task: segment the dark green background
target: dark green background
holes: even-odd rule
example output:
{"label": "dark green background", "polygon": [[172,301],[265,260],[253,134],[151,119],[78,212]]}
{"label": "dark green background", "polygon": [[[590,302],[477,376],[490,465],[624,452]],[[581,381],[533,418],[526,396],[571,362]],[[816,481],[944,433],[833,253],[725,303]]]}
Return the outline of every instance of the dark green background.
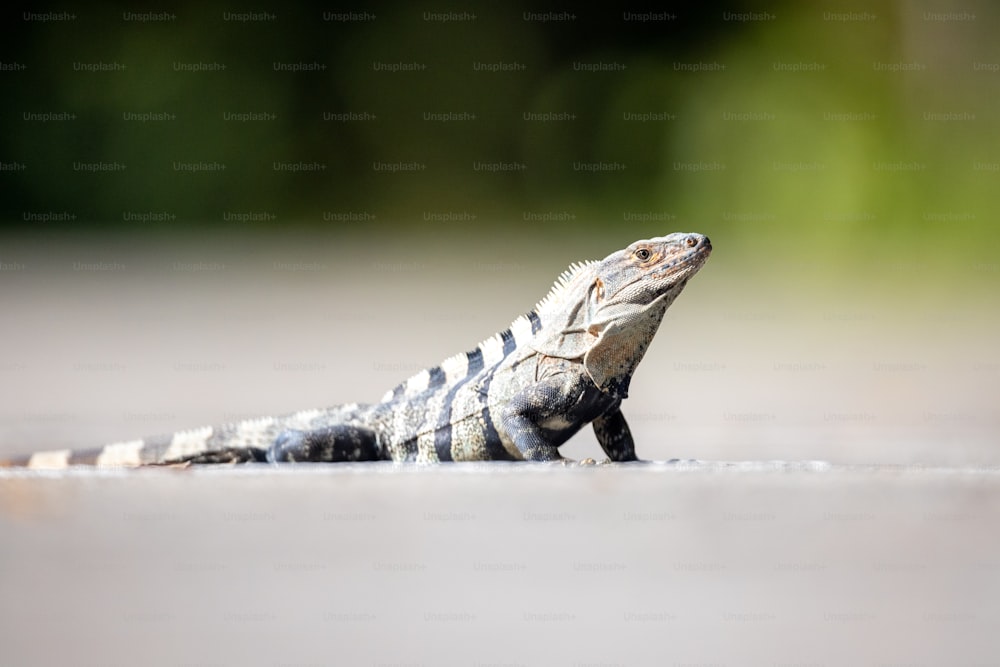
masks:
{"label": "dark green background", "polygon": [[[284,8],[195,3],[166,10],[174,19],[146,22],[125,19],[125,13],[146,10],[124,5],[46,8],[76,16],[71,21],[26,21],[21,11],[4,10],[5,39],[0,51],[2,221],[7,233],[226,231],[360,232],[374,237],[407,227],[438,243],[454,233],[548,238],[605,233],[624,240],[681,229],[699,230],[723,241],[732,258],[802,263],[840,273],[848,265],[886,279],[940,271],[976,284],[997,275],[1000,74],[999,9],[991,3],[871,3],[819,6],[812,3],[674,3],[666,21],[624,21],[623,6],[570,10],[570,21],[525,21],[525,12],[562,11],[530,3],[426,6],[389,2],[357,7],[375,19],[348,22],[324,19],[337,6]],[[123,163],[125,171],[91,174],[74,169],[74,163]],[[192,173],[174,169],[178,162],[224,163],[225,171]],[[372,168],[375,162],[420,163],[419,172],[389,173]],[[425,70],[395,73],[374,70],[373,63],[423,63]],[[319,171],[292,173],[274,170],[276,162],[323,164]],[[476,162],[524,165],[512,174],[475,171]],[[425,12],[474,13],[475,20],[431,22]],[[275,70],[274,63],[317,63],[326,69],[293,73]],[[577,170],[575,163],[617,163],[625,168],[595,174]],[[474,113],[472,121],[425,121],[424,113]],[[78,63],[123,63],[118,72],[80,72]],[[218,63],[225,71],[175,71],[175,63]],[[518,72],[475,71],[475,63],[523,64]],[[173,121],[125,121],[123,113],[172,114]],[[272,20],[234,22],[225,13],[270,12]],[[524,120],[525,112],[567,114],[573,119],[549,122]],[[271,113],[271,120],[226,121],[225,113]],[[31,113],[69,113],[73,120],[44,122],[24,118]],[[324,121],[324,114],[373,114],[365,121]],[[667,113],[666,120],[625,121],[624,113]],[[583,72],[578,64],[611,63],[617,71]],[[690,72],[689,63],[718,63],[724,70]],[[689,165],[701,163],[718,168],[694,173]],[[894,269],[884,276],[872,268],[882,262]],[[902,63],[917,70],[889,71]],[[71,218],[45,221],[47,213]],[[233,223],[247,213],[258,219]]]}

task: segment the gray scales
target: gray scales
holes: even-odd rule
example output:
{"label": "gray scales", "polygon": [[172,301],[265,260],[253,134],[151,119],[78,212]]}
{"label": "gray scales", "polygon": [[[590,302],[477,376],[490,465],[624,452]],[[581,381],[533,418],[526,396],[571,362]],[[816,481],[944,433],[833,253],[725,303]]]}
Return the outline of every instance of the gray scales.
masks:
{"label": "gray scales", "polygon": [[385,460],[403,462],[486,461],[563,461],[558,448],[589,422],[600,445],[611,462],[637,461],[633,438],[619,406],[627,396],[630,380],[655,334],[668,307],[709,257],[712,247],[708,237],[691,233],[674,233],[663,237],[641,240],[600,260],[573,264],[559,276],[549,293],[530,311],[470,351],[455,355],[401,383],[374,404],[350,404],[191,430],[158,437],[115,443],[97,449],[40,452],[0,465],[47,469],[83,465],[107,467],[253,462],[327,462]]}

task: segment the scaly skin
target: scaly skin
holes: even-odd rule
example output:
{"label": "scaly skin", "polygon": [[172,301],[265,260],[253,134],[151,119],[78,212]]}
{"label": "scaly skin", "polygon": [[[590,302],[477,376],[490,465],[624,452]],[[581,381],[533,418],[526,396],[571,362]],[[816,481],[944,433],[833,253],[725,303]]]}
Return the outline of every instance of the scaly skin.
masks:
{"label": "scaly skin", "polygon": [[708,258],[712,248],[707,236],[679,233],[637,242],[600,260],[574,264],[559,277],[549,294],[510,327],[472,349],[421,372],[391,390],[376,405],[353,404],[182,432],[162,437],[111,444],[96,450],[43,452],[4,465],[25,465],[31,468],[60,468],[72,465],[125,466],[238,462],[320,462],[382,460],[427,462],[504,460],[561,461],[559,447],[588,423],[592,423],[598,442],[611,461],[635,461],[635,445],[620,407],[627,395],[630,380],[657,330],[666,310]]}

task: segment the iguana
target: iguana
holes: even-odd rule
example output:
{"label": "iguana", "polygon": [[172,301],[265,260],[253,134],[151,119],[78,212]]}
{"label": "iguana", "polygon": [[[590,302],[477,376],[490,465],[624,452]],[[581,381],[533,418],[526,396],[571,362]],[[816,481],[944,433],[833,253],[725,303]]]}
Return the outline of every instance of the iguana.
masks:
{"label": "iguana", "polygon": [[427,462],[503,460],[559,461],[559,447],[587,423],[592,423],[599,444],[612,462],[637,461],[633,438],[619,406],[628,394],[630,380],[671,304],[710,255],[712,247],[708,237],[690,233],[674,233],[663,237],[641,240],[600,260],[573,264],[557,278],[550,292],[530,311],[470,351],[455,355],[399,384],[374,404],[350,404],[191,430],[165,436],[111,444],[95,450],[41,452],[2,464],[35,468],[62,468],[75,465],[120,466],[254,462],[319,462],[380,460]]}

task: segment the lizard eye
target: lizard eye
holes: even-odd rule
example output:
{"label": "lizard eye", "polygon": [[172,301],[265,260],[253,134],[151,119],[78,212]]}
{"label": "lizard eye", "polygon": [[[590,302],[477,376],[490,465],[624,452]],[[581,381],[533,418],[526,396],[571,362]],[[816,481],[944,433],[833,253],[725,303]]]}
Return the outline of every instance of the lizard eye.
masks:
{"label": "lizard eye", "polygon": [[634,252],[634,256],[641,261],[647,261],[651,256],[651,251],[647,248],[639,248]]}

